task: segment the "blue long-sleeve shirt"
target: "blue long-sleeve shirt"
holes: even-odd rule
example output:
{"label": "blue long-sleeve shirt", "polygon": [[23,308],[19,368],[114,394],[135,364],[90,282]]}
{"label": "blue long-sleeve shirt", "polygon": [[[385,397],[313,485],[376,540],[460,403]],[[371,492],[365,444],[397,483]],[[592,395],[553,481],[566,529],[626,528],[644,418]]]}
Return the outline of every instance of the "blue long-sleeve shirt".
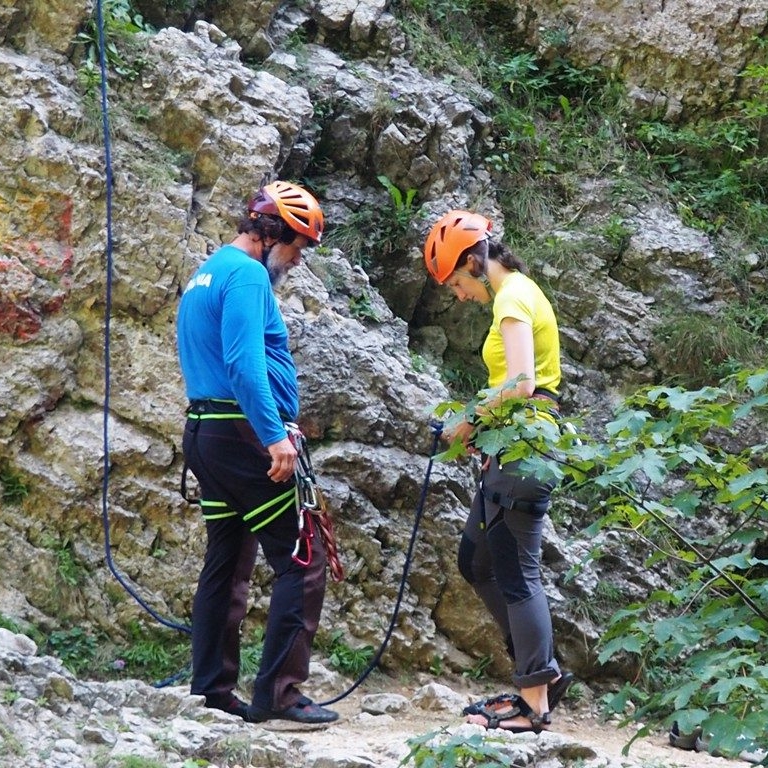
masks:
{"label": "blue long-sleeve shirt", "polygon": [[270,445],[286,437],[282,419],[296,421],[299,407],[296,369],[288,347],[288,332],[274,296],[267,271],[261,263],[233,245],[225,245],[200,266],[187,285],[181,299],[177,320],[178,348],[181,369],[188,399],[215,399],[236,400],[264,446]]}

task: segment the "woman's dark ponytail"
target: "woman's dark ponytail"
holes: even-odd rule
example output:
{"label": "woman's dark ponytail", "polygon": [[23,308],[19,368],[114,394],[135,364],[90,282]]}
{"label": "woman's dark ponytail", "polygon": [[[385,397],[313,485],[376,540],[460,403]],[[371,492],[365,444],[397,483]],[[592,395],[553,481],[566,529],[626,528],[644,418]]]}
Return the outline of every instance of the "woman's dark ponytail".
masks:
{"label": "woman's dark ponytail", "polygon": [[488,257],[496,260],[507,269],[511,271],[518,271],[524,274],[528,274],[528,268],[524,261],[511,250],[506,244],[492,240],[488,240]]}
{"label": "woman's dark ponytail", "polygon": [[511,271],[518,271],[524,274],[528,274],[528,268],[524,261],[513,252],[506,244],[489,238],[480,241],[463,252],[457,261],[456,268],[463,268],[467,264],[468,255],[472,254],[475,258],[475,265],[470,272],[475,278],[487,273],[487,260],[492,259],[498,261],[502,266]]}

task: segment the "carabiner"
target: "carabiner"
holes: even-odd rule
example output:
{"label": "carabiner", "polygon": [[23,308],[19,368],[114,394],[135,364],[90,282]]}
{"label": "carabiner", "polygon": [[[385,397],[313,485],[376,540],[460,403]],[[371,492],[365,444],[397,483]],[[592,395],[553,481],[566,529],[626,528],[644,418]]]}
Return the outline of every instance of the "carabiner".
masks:
{"label": "carabiner", "polygon": [[318,509],[319,503],[313,480],[307,477],[303,477],[297,474],[296,481],[300,489],[301,505],[303,509],[310,510],[314,510]]}
{"label": "carabiner", "polygon": [[[312,540],[314,537],[312,518],[310,514],[302,509],[298,516],[298,526],[299,530],[294,549],[291,556],[292,560],[303,567],[308,567],[312,561]],[[304,542],[306,549],[306,553],[303,557],[301,553],[302,542]]]}

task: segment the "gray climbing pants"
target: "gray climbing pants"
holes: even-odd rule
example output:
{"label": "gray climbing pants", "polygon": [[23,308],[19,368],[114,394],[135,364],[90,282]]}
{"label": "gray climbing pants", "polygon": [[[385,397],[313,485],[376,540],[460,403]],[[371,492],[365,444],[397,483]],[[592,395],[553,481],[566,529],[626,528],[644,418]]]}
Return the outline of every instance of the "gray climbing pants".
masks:
{"label": "gray climbing pants", "polygon": [[518,473],[514,462],[504,466],[501,478],[497,462],[485,473],[475,495],[459,548],[458,564],[461,573],[484,603],[502,632],[508,650],[516,665],[512,681],[519,689],[546,684],[561,673],[554,655],[554,642],[550,612],[540,573],[540,556],[543,527],[552,486]]}

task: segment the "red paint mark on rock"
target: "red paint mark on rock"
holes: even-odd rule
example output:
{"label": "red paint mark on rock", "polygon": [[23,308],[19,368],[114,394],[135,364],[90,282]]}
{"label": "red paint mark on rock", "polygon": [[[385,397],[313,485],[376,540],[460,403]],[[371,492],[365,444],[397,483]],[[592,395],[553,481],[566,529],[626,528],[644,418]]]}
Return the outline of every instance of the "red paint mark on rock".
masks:
{"label": "red paint mark on rock", "polygon": [[32,340],[39,332],[43,321],[40,316],[30,308],[7,302],[0,302],[0,334],[7,335],[18,341],[25,342]]}
{"label": "red paint mark on rock", "polygon": [[33,198],[21,196],[14,200],[15,208],[10,227],[5,233],[6,240],[0,244],[0,336],[9,336],[16,341],[27,342],[35,338],[40,331],[45,317],[61,311],[71,291],[71,272],[74,261],[72,238],[73,201],[69,195],[47,195]]}

